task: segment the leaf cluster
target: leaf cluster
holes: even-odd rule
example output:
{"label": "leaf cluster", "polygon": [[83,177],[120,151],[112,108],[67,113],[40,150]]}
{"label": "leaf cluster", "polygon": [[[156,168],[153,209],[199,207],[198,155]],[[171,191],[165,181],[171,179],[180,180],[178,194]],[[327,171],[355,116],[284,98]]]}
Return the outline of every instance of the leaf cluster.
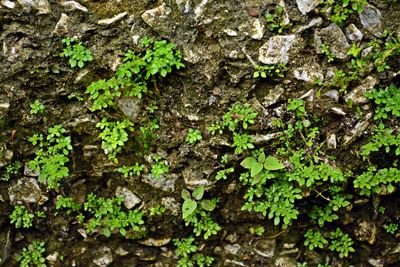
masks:
{"label": "leaf cluster", "polygon": [[28,140],[34,145],[39,146],[39,150],[36,151],[34,160],[28,162],[29,167],[34,170],[39,172],[38,182],[47,183],[47,188],[54,189],[58,188],[60,180],[64,177],[68,176],[70,170],[64,165],[69,161],[68,156],[72,149],[71,138],[65,134],[66,130],[60,125],[56,125],[48,129],[48,134],[45,138],[42,134],[35,134]]}

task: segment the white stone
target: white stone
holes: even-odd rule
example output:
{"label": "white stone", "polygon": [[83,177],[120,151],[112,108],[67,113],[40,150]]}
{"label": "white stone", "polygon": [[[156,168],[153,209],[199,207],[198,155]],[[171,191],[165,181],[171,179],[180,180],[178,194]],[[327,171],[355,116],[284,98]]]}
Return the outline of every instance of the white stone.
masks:
{"label": "white stone", "polygon": [[118,14],[115,16],[111,18],[99,20],[98,23],[100,25],[109,25],[114,23],[115,22],[122,20],[128,13],[127,12],[123,12],[119,14]]}
{"label": "white stone", "polygon": [[124,206],[128,209],[132,209],[132,208],[140,203],[141,203],[141,199],[137,196],[130,190],[127,188],[117,187],[115,194],[117,196],[122,196],[124,199]]}
{"label": "white stone", "polygon": [[9,0],[2,0],[1,3],[2,5],[10,9],[11,9],[15,8],[16,4],[13,2]]}
{"label": "white stone", "polygon": [[302,14],[303,15],[305,15],[314,9],[321,1],[319,0],[296,0],[297,5],[299,10]]}
{"label": "white stone", "polygon": [[64,7],[69,11],[75,10],[79,10],[84,12],[88,12],[88,10],[87,8],[83,6],[79,3],[75,1],[64,1],[63,3],[62,1],[60,5]]}
{"label": "white stone", "polygon": [[259,61],[265,64],[275,64],[284,63],[284,64],[288,63],[289,58],[288,53],[292,47],[296,40],[296,35],[278,35],[270,38],[268,42],[263,45],[259,50]]}

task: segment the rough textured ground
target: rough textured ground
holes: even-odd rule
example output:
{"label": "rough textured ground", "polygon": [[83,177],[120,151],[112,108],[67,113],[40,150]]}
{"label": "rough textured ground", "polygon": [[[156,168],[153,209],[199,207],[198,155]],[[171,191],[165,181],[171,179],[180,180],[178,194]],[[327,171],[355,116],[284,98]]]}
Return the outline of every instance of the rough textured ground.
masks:
{"label": "rough textured ground", "polygon": [[[8,165],[19,160],[24,166],[10,180],[0,182],[0,255],[3,266],[18,266],[17,258],[23,247],[36,240],[46,240],[46,265],[54,266],[176,266],[175,248],[172,239],[192,236],[192,226],[185,226],[181,212],[181,190],[205,185],[207,197],[220,200],[211,217],[222,227],[219,232],[207,239],[195,237],[201,253],[215,257],[214,266],[296,266],[302,262],[312,266],[324,263],[334,266],[400,266],[400,246],[398,235],[388,234],[382,226],[399,222],[399,192],[361,197],[352,186],[352,179],[345,183],[346,192],[353,195],[350,206],[339,211],[340,219],[325,225],[323,231],[328,232],[339,227],[353,239],[356,252],[343,259],[327,248],[311,251],[304,246],[304,231],[316,225],[306,216],[310,206],[323,202],[323,198],[316,196],[296,204],[301,214],[288,229],[283,229],[258,213],[241,211],[247,189],[240,183],[241,162],[247,154],[235,155],[231,147],[232,135],[226,132],[222,135],[212,136],[207,129],[211,123],[219,120],[236,101],[249,102],[258,114],[254,124],[249,127],[248,134],[262,136],[283,131],[271,125],[272,118],[280,118],[284,126],[293,119],[286,109],[288,99],[299,98],[305,100],[307,112],[319,128],[319,134],[310,150],[321,149],[321,159],[334,167],[360,174],[371,164],[387,167],[399,157],[393,154],[377,153],[367,161],[358,156],[361,148],[371,136],[371,128],[378,123],[370,117],[375,105],[354,93],[393,83],[398,85],[398,56],[390,59],[391,69],[379,74],[371,65],[363,66],[364,72],[343,91],[338,88],[326,88],[315,83],[317,78],[328,81],[336,69],[346,68],[351,57],[346,54],[353,43],[366,50],[370,41],[381,36],[384,29],[400,33],[400,4],[395,1],[371,0],[365,24],[358,13],[352,14],[341,27],[333,25],[317,1],[294,1],[243,0],[239,1],[195,0],[146,1],[140,0],[63,2],[42,0],[13,1],[3,0],[0,6],[0,116],[0,175]],[[91,104],[84,90],[95,80],[112,77],[126,50],[139,51],[138,40],[145,36],[171,41],[182,53],[185,67],[149,85],[149,94],[141,100],[127,97],[114,107],[95,112],[90,111]],[[168,209],[162,216],[145,216],[146,232],[130,240],[114,232],[108,239],[100,233],[87,234],[75,218],[55,209],[57,195],[69,196],[81,204],[90,192],[106,197],[114,197],[117,188],[125,188],[141,199],[136,207],[144,211],[159,204]],[[69,156],[69,173],[57,190],[48,190],[25,165],[34,158],[35,147],[27,140],[35,133],[46,133],[47,129],[56,124],[62,124],[72,140],[73,149]],[[118,157],[118,165],[108,160],[102,148],[96,123],[106,116],[110,120],[121,120],[127,116],[132,118],[136,128]],[[66,37],[77,37],[92,52],[94,60],[79,68],[71,69],[66,59],[59,56],[64,47],[61,40]],[[46,218],[35,218],[33,227],[16,229],[9,219],[14,205],[25,205],[31,212],[44,211]],[[254,64],[286,63],[288,69],[284,77],[253,78]],[[278,6],[283,6],[286,21],[292,23],[281,33],[272,33],[264,15]],[[151,119],[157,119],[160,127],[146,152],[135,137],[139,136],[139,126]],[[150,177],[151,156],[157,154],[169,163],[169,171],[158,180]],[[120,166],[140,162],[146,166],[144,175],[126,178],[115,170]],[[225,180],[216,181],[214,177],[221,168],[220,157],[226,153],[236,171]],[[184,141],[189,128],[200,129],[204,138],[192,146]],[[30,104],[38,99],[46,106],[43,114],[30,115]],[[335,59],[332,63],[321,53],[319,42],[328,44]],[[273,156],[273,139],[256,143]],[[249,234],[249,227],[263,225],[267,231],[260,236]],[[145,113],[146,108],[154,104],[159,107],[154,114]],[[388,125],[397,132],[399,120],[395,118]],[[356,28],[355,37],[348,34],[350,24]],[[385,207],[385,214],[378,213],[379,207]],[[309,10],[299,3],[311,4]],[[303,194],[316,194],[303,189]]]}

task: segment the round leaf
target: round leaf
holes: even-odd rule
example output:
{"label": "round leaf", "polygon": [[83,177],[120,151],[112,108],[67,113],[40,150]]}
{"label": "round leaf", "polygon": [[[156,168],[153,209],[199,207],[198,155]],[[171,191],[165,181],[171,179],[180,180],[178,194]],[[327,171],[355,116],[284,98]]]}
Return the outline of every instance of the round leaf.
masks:
{"label": "round leaf", "polygon": [[182,198],[186,200],[187,199],[191,199],[191,197],[189,191],[185,189],[183,189],[181,193]]}
{"label": "round leaf", "polygon": [[213,211],[215,209],[216,205],[216,201],[212,200],[211,200],[205,199],[207,200],[203,200],[200,202],[203,209],[205,209],[207,211]]}
{"label": "round leaf", "polygon": [[190,215],[195,211],[197,207],[197,203],[194,200],[190,199],[186,199],[183,204],[182,207],[182,214],[184,219],[188,217]]}
{"label": "round leaf", "polygon": [[204,194],[204,186],[199,186],[201,187],[197,187],[192,193],[193,198],[197,200],[203,199],[202,198]]}
{"label": "round leaf", "polygon": [[275,157],[269,156],[265,161],[264,165],[265,169],[270,170],[277,170],[285,168],[285,166]]}

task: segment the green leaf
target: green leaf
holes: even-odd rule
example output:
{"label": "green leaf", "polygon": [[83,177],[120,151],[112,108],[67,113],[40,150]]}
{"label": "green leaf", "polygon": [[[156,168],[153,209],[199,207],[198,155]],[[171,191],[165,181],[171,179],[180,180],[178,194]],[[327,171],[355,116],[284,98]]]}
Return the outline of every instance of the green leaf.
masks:
{"label": "green leaf", "polygon": [[264,163],[266,158],[265,155],[265,153],[263,152],[261,153],[260,154],[258,158],[258,162],[260,163]]}
{"label": "green leaf", "polygon": [[215,209],[216,205],[216,201],[212,200],[211,200],[205,199],[207,200],[202,200],[200,203],[203,209],[205,209],[207,211],[213,211]]}
{"label": "green leaf", "polygon": [[105,230],[103,232],[104,236],[109,237],[110,237],[111,233],[109,228],[107,227],[103,229]]}
{"label": "green leaf", "polygon": [[183,189],[181,193],[182,198],[186,200],[189,199],[191,199],[190,192],[188,190],[184,189]]}
{"label": "green leaf", "polygon": [[246,158],[241,162],[241,166],[242,166],[247,169],[251,169],[255,162],[256,164],[257,162],[258,161],[254,158],[252,157],[248,157]]}
{"label": "green leaf", "polygon": [[204,194],[204,186],[199,186],[201,187],[197,187],[192,193],[193,198],[197,200],[203,199],[202,198]]}
{"label": "green leaf", "polygon": [[183,219],[187,218],[190,215],[196,210],[197,206],[197,202],[191,199],[186,199],[183,204],[182,207],[182,211]]}
{"label": "green leaf", "polygon": [[264,165],[265,169],[270,170],[279,170],[285,168],[285,166],[275,157],[269,156],[265,161]]}

